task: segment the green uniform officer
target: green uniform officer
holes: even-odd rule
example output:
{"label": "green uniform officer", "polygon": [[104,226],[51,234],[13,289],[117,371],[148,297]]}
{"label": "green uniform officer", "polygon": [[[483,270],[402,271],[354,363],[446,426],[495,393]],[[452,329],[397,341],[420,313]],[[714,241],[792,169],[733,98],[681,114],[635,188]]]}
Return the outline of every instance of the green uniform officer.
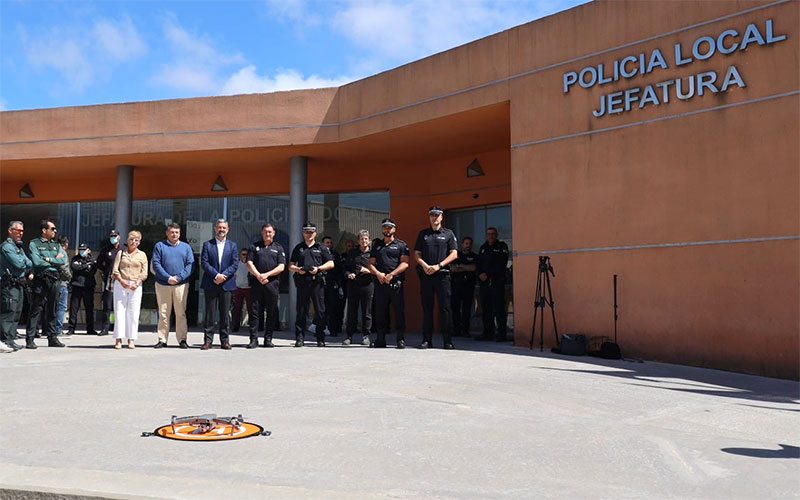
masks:
{"label": "green uniform officer", "polygon": [[22,348],[14,342],[17,327],[23,307],[23,283],[34,278],[31,270],[32,262],[26,255],[22,247],[23,225],[22,221],[11,221],[8,230],[9,237],[0,246],[0,287],[0,342],[15,351]]}
{"label": "green uniform officer", "polygon": [[48,339],[48,347],[65,347],[57,338],[57,319],[56,314],[58,306],[60,289],[59,282],[59,269],[67,263],[67,255],[56,239],[56,226],[54,222],[49,220],[43,220],[40,225],[41,236],[30,241],[29,248],[34,271],[34,277],[29,298],[30,308],[26,336],[26,349],[37,349],[34,339],[41,313],[44,312],[44,333]]}

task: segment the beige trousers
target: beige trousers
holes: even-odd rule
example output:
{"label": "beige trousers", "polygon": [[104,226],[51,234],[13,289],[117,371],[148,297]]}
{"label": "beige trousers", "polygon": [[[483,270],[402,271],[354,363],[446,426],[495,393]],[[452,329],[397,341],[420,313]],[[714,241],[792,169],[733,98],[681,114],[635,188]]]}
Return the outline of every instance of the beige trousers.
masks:
{"label": "beige trousers", "polygon": [[174,307],[176,319],[176,336],[179,343],[187,339],[188,328],[186,314],[185,314],[188,297],[189,287],[189,283],[173,286],[167,286],[156,283],[155,285],[156,297],[159,310],[159,318],[157,330],[159,341],[166,343],[168,339],[170,314]]}

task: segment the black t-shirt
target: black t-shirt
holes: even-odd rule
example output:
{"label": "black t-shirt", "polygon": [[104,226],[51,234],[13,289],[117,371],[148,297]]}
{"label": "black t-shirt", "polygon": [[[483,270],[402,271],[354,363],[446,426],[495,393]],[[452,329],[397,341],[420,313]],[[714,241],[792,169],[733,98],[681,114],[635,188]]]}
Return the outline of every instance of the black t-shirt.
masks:
{"label": "black t-shirt", "polygon": [[487,241],[480,247],[476,269],[477,274],[487,273],[489,277],[496,279],[505,279],[506,267],[509,256],[509,250],[505,242],[497,240],[494,245],[489,245]]}
{"label": "black t-shirt", "polygon": [[329,250],[331,257],[334,262],[334,268],[328,271],[327,272],[328,279],[326,284],[329,286],[342,283],[344,278],[344,268],[343,270],[345,259],[339,253],[333,250]]}
{"label": "black t-shirt", "polygon": [[318,267],[333,259],[327,247],[316,242],[310,247],[304,242],[295,246],[291,254],[290,261],[299,267],[309,269],[313,267]]}
{"label": "black t-shirt", "polygon": [[344,269],[345,274],[353,273],[356,275],[355,282],[361,285],[369,284],[373,275],[362,273],[362,268],[368,268],[371,252],[370,247],[363,251],[359,248],[354,248],[347,253]]}
{"label": "black t-shirt", "polygon": [[371,252],[370,248],[362,252],[360,248],[354,248],[348,252],[345,265],[345,273],[354,273],[358,275],[363,267],[368,267]]}
{"label": "black t-shirt", "polygon": [[[281,245],[274,241],[268,246],[265,247],[263,241],[257,241],[252,244],[248,253],[247,260],[253,263],[259,273],[269,272],[279,265],[286,263],[285,251]],[[275,277],[269,279],[272,281]]]}
{"label": "black t-shirt", "polygon": [[419,233],[414,249],[421,252],[423,261],[430,265],[434,265],[438,264],[446,258],[452,250],[457,250],[458,247],[456,238],[453,232],[446,228],[442,227],[435,231],[430,228],[426,228]]}
{"label": "black t-shirt", "polygon": [[[409,250],[405,242],[402,240],[395,238],[392,242],[387,245],[383,239],[373,241],[375,242],[370,255],[375,261],[375,268],[382,273],[389,273],[398,267],[401,261],[401,256],[409,256]],[[405,273],[402,273],[395,278],[402,280]]]}
{"label": "black t-shirt", "polygon": [[[471,251],[469,252],[464,252],[459,250],[457,259],[451,264],[456,265],[475,265],[478,259],[478,255]],[[453,280],[458,279],[466,281],[475,281],[476,275],[476,271],[461,271],[453,273]]]}

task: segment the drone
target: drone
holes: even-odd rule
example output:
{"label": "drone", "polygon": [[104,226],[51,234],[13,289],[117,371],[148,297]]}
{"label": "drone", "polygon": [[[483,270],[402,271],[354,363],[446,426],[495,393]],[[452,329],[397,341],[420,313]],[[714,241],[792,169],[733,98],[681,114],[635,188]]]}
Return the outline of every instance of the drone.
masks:
{"label": "drone", "polygon": [[261,426],[251,422],[246,422],[241,414],[230,417],[219,417],[214,413],[179,417],[173,414],[168,424],[160,426],[151,432],[142,432],[141,437],[147,437],[154,436],[176,440],[203,441],[215,441],[239,439],[255,436],[270,436],[272,433]]}
{"label": "drone", "polygon": [[196,427],[190,434],[205,434],[213,430],[219,425],[230,425],[230,436],[240,428],[244,419],[241,414],[234,417],[219,417],[215,414],[206,414],[197,416],[188,416],[180,417],[173,415],[171,419],[171,425],[172,433],[175,434],[175,429],[176,425],[190,425]]}

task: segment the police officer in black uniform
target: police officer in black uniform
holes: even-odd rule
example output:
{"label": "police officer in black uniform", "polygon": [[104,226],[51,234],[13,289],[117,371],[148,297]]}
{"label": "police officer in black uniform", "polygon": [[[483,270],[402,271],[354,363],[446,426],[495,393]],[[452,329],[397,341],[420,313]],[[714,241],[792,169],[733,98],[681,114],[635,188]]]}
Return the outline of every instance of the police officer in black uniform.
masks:
{"label": "police officer in black uniform", "polygon": [[247,257],[247,263],[250,274],[249,278],[250,290],[250,305],[249,320],[250,342],[246,348],[250,349],[258,347],[258,313],[267,309],[264,323],[265,329],[263,347],[273,347],[272,337],[278,311],[277,309],[280,287],[280,275],[285,269],[286,259],[285,252],[282,246],[274,240],[276,232],[273,224],[267,223],[261,227],[261,240],[253,243],[249,250]]}
{"label": "police officer in black uniform", "polygon": [[454,349],[451,336],[450,324],[451,316],[451,289],[449,264],[455,260],[458,254],[456,237],[452,231],[442,226],[443,216],[443,209],[438,206],[432,206],[429,210],[430,227],[420,231],[414,249],[420,283],[423,312],[423,341],[418,347],[423,350],[433,346],[432,341],[434,305],[434,295],[438,300],[440,316],[440,324],[445,349]]}
{"label": "police officer in black uniform", "polygon": [[322,244],[328,249],[333,259],[334,265],[333,269],[327,272],[325,278],[324,293],[326,312],[326,322],[330,335],[335,337],[342,333],[342,324],[343,320],[342,315],[341,303],[344,299],[344,293],[343,289],[345,285],[344,271],[344,267],[346,256],[340,254],[333,249],[333,240],[329,235],[322,238]]}
{"label": "police officer in black uniform", "polygon": [[[339,303],[339,318],[340,316],[343,320],[345,316],[345,311],[348,301],[348,281],[343,275],[343,284],[341,289],[342,291],[341,299]],[[344,269],[346,262],[347,258],[347,254],[356,247],[355,242],[351,239],[347,239],[345,242],[345,248],[344,252],[341,256],[342,260],[342,268]]]}
{"label": "police officer in black uniform", "polygon": [[0,289],[0,341],[14,351],[21,350],[21,346],[15,343],[17,327],[23,307],[23,295],[26,287],[33,279],[32,267],[33,263],[24,252],[22,239],[24,231],[24,227],[22,221],[10,221],[8,228],[8,237],[0,246]]}
{"label": "police officer in black uniform", "polygon": [[406,348],[404,339],[405,327],[404,298],[403,292],[405,272],[409,264],[409,249],[405,242],[395,237],[396,225],[393,219],[387,218],[382,220],[382,231],[385,238],[374,240],[370,260],[370,267],[376,281],[374,297],[375,309],[375,321],[377,325],[377,340],[370,346],[378,348],[387,347],[385,338],[389,331],[390,304],[394,311],[397,334],[397,349]]}
{"label": "police officer in black uniform", "polygon": [[109,243],[102,248],[97,258],[96,262],[97,268],[101,271],[101,275],[103,280],[102,287],[102,314],[103,322],[101,330],[97,335],[108,335],[110,327],[110,316],[113,311],[114,302],[113,299],[113,287],[114,283],[113,274],[113,267],[117,253],[121,250],[119,233],[116,229],[112,229],[109,234]]}
{"label": "police officer in black uniform", "polygon": [[346,337],[343,342],[344,345],[350,345],[357,327],[359,306],[361,308],[362,344],[369,345],[369,335],[372,324],[372,307],[374,288],[373,274],[369,267],[371,251],[369,235],[368,231],[364,229],[358,232],[359,246],[350,250],[347,254],[344,269],[348,287],[347,318]]}
{"label": "police officer in black uniform", "polygon": [[29,315],[26,334],[26,349],[37,349],[34,339],[39,322],[40,315],[44,312],[44,332],[48,339],[48,347],[65,347],[57,338],[57,319],[56,315],[59,301],[60,286],[59,281],[59,268],[67,264],[67,255],[56,239],[57,228],[54,222],[50,220],[42,220],[40,226],[41,236],[30,241],[29,246],[33,267],[34,277],[29,298]]}
{"label": "police officer in black uniform", "polygon": [[289,269],[294,273],[293,277],[297,288],[297,298],[295,323],[296,347],[303,347],[309,305],[309,299],[314,305],[314,322],[316,329],[317,347],[324,347],[325,311],[323,273],[330,270],[335,266],[331,255],[327,248],[316,241],[316,226],[310,222],[306,222],[303,227],[304,241],[293,248],[290,258]]}
{"label": "police officer in black uniform", "polygon": [[472,250],[473,239],[467,236],[462,239],[461,248],[456,259],[451,265],[452,280],[451,287],[451,304],[453,320],[453,336],[469,336],[470,323],[476,280],[476,269],[477,255]]}
{"label": "police officer in black uniform", "polygon": [[94,292],[96,284],[96,263],[86,243],[81,243],[78,248],[78,254],[73,257],[70,264],[72,275],[70,283],[72,291],[69,306],[69,335],[74,335],[80,303],[83,302],[85,310],[87,334],[96,335],[94,328]]}
{"label": "police officer in black uniform", "polygon": [[[498,240],[498,232],[496,228],[489,227],[486,232],[486,242],[479,248],[478,261],[476,267],[480,288],[479,292],[483,314],[483,333],[477,340],[495,340],[502,343],[506,339],[505,285],[507,264],[509,256],[509,249],[505,242]],[[495,320],[497,327],[495,331]]]}

